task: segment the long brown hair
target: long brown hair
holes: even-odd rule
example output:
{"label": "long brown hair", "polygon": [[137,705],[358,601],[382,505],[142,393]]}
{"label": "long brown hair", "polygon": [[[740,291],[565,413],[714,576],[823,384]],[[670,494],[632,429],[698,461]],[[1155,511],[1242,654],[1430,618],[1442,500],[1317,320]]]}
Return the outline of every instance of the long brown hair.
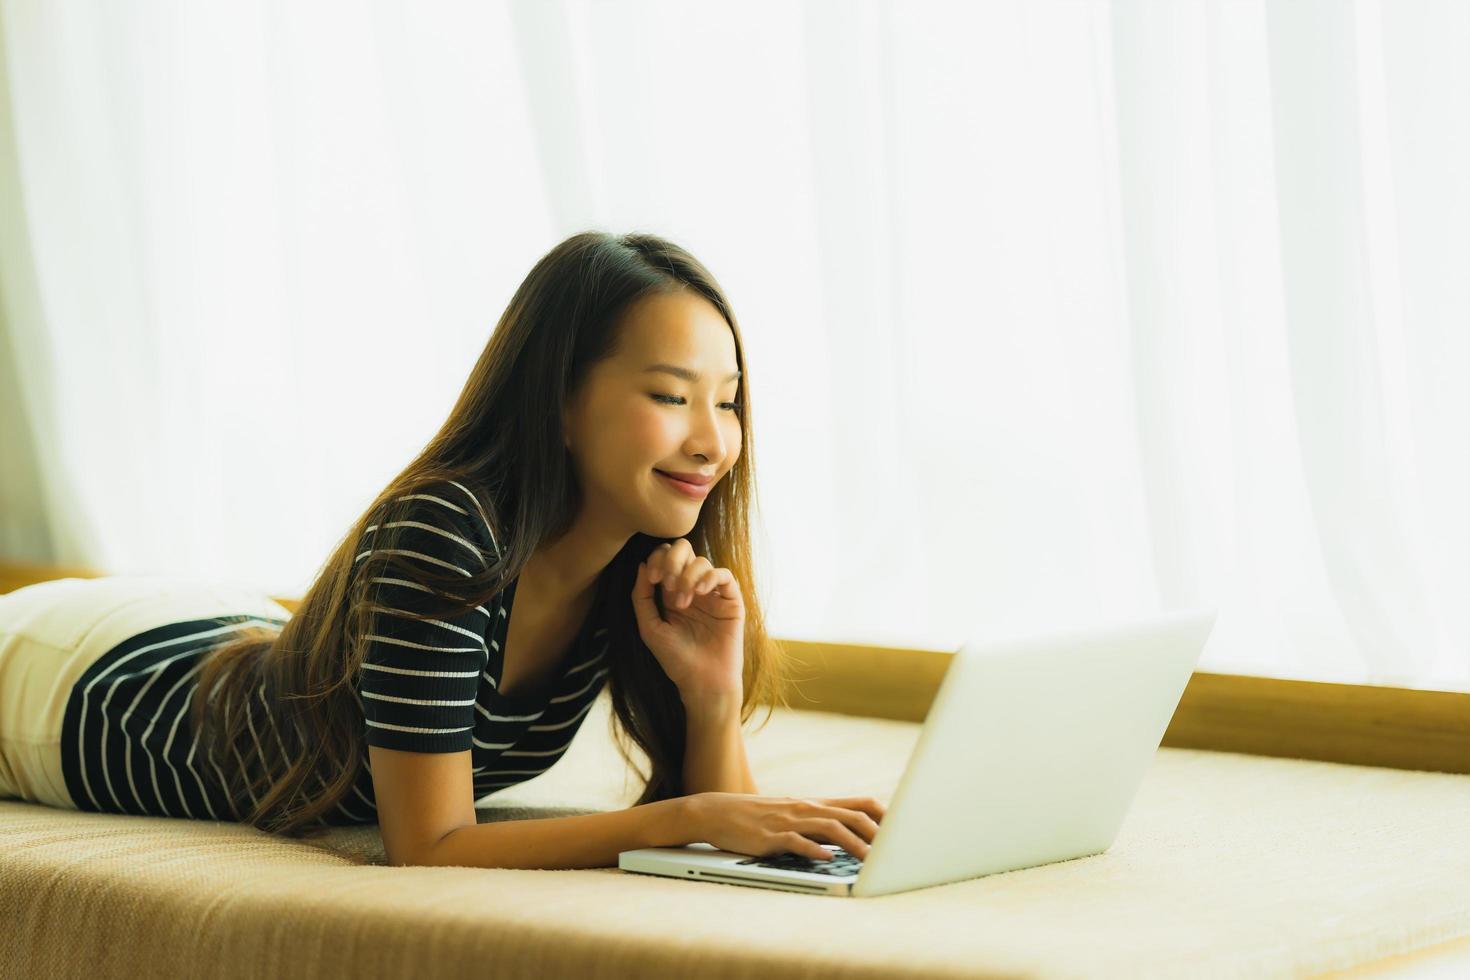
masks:
{"label": "long brown hair", "polygon": [[[586,231],[567,238],[539,259],[511,298],[444,424],[417,457],[388,484],[339,542],[284,627],[249,628],[213,652],[201,670],[191,715],[202,745],[213,756],[236,763],[221,769],[234,813],[243,822],[286,837],[314,836],[325,831],[326,816],[353,788],[366,754],[364,713],[356,688],[373,604],[366,590],[372,576],[390,574],[422,584],[445,603],[412,618],[438,617],[483,605],[517,576],[542,541],[553,541],[569,529],[582,504],[582,491],[562,436],[562,410],[595,364],[615,352],[620,315],[634,300],[659,291],[694,290],[721,312],[733,333],[740,372],[742,452],[708,496],[688,538],[696,553],[730,570],[740,584],[746,609],[743,724],[761,702],[784,705],[788,663],[766,631],[755,587],[748,515],[755,492],[748,373],[736,317],[712,274],[685,249],[654,235]],[[685,713],[678,691],[640,637],[630,599],[638,563],[666,539],[636,533],[603,572],[607,606],[610,732],[623,758],[646,783],[636,805],[683,795]],[[362,536],[375,525],[380,536],[408,505],[397,499],[448,478],[457,481],[479,497],[500,556],[488,555],[485,571],[471,578],[429,575],[395,555],[389,537],[374,537],[373,553],[355,568]],[[262,687],[282,740],[254,738],[241,704]],[[627,738],[638,745],[652,766],[646,774],[633,758]]]}

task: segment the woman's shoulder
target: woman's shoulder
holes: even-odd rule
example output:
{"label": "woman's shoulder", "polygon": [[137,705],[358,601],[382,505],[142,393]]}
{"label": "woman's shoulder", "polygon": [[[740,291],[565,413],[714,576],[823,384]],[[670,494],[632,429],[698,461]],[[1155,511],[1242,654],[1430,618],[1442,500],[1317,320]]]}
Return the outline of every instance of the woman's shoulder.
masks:
{"label": "woman's shoulder", "polygon": [[404,507],[409,519],[468,536],[488,565],[495,563],[501,555],[500,536],[494,529],[493,502],[482,492],[477,492],[471,484],[455,479],[443,479],[426,484],[392,499]]}

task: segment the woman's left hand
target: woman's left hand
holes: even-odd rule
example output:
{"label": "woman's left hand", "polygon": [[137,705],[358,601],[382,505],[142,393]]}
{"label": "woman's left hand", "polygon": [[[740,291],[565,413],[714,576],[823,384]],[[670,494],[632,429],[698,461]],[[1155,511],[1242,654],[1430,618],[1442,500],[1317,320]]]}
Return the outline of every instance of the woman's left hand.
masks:
{"label": "woman's left hand", "polygon": [[[687,538],[660,545],[640,564],[632,598],[640,635],[684,698],[731,694],[738,697],[742,691],[743,647],[745,610],[739,584],[729,569],[713,566],[709,560],[695,554]],[[661,587],[664,616],[660,616],[654,599],[655,584]]]}

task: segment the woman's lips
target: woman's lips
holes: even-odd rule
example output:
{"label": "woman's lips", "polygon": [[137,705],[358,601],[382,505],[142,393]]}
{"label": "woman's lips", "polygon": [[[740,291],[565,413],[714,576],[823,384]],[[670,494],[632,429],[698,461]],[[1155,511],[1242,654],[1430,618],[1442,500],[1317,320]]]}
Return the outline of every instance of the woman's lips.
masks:
{"label": "woman's lips", "polygon": [[661,481],[676,491],[694,499],[702,499],[707,495],[713,483],[702,486],[689,483],[670,476],[660,471],[653,471],[660,477]]}

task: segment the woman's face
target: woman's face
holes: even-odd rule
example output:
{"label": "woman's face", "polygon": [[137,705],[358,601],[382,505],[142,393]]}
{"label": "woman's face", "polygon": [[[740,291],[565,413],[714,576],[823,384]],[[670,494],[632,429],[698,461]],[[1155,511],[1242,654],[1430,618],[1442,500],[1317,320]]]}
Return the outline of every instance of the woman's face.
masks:
{"label": "woman's face", "polygon": [[[628,534],[639,532],[658,537],[682,537],[693,528],[706,495],[734,465],[741,450],[740,395],[735,342],[729,326],[714,306],[692,290],[647,295],[628,308],[620,323],[620,352],[596,365],[567,409],[566,442],[585,494],[586,515]],[[712,477],[692,494],[659,472]]]}

